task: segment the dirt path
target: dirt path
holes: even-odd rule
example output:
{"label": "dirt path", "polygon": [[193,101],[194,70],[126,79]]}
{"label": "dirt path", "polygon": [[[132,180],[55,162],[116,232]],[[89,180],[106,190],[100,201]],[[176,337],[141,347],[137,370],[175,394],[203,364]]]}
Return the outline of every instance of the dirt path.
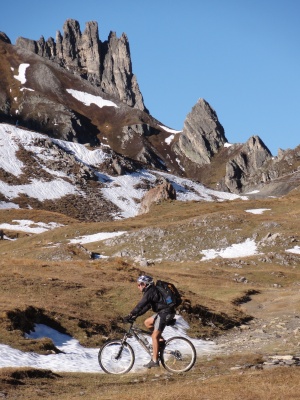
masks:
{"label": "dirt path", "polygon": [[278,354],[285,355],[289,354],[296,355],[300,355],[300,287],[289,289],[278,288],[277,290],[265,290],[260,294],[254,295],[248,303],[241,305],[241,309],[255,318],[247,324],[234,329],[228,333],[219,337],[216,342],[225,354],[240,353],[250,352],[260,354],[264,356]]}

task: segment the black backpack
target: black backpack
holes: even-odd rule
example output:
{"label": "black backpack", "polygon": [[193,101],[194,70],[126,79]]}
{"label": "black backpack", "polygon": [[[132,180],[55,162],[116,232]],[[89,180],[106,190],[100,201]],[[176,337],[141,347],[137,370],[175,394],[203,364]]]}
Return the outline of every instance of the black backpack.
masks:
{"label": "black backpack", "polygon": [[164,301],[168,306],[173,307],[177,307],[182,303],[182,299],[180,294],[174,284],[167,282],[159,280],[156,283],[156,287],[162,295]]}

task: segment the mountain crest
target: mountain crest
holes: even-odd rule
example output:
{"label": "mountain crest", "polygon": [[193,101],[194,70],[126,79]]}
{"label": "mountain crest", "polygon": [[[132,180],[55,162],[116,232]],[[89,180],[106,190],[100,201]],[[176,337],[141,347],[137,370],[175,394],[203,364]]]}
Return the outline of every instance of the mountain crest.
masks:
{"label": "mountain crest", "polygon": [[132,71],[132,67],[129,43],[126,33],[123,33],[119,39],[114,32],[110,32],[108,40],[103,42],[99,38],[98,23],[94,21],[87,22],[84,32],[81,32],[79,22],[73,19],[67,19],[63,26],[63,34],[58,30],[56,34],[56,42],[51,36],[46,42],[43,36],[37,41],[21,37],[17,38],[16,45],[57,63],[63,67],[98,86],[107,94],[115,96],[130,106],[147,112],[136,78]]}
{"label": "mountain crest", "polygon": [[211,159],[227,141],[224,129],[219,121],[216,113],[210,105],[203,99],[199,99],[198,101],[186,118],[182,134],[179,139],[177,149],[177,151],[193,162],[201,166],[210,163]]}
{"label": "mountain crest", "polygon": [[[99,39],[98,24],[94,21],[88,22],[82,34],[78,21],[70,19],[64,23],[62,33],[58,30],[55,41],[52,37],[46,40],[42,37],[37,41],[19,37],[15,47],[4,33],[0,33],[0,122],[5,122],[43,133],[52,138],[80,143],[88,146],[106,148],[113,153],[111,165],[105,167],[121,175],[138,167],[153,168],[187,178],[191,178],[213,189],[236,193],[256,192],[259,187],[260,193],[281,195],[299,185],[299,150],[283,152],[278,158],[273,158],[259,137],[253,136],[244,144],[228,144],[223,127],[219,121],[216,112],[204,99],[199,99],[184,121],[183,131],[175,131],[154,118],[145,108],[135,75],[133,73],[128,38],[124,32],[119,39],[115,32],[110,32],[107,40],[103,42]],[[134,163],[127,169],[127,160]]]}

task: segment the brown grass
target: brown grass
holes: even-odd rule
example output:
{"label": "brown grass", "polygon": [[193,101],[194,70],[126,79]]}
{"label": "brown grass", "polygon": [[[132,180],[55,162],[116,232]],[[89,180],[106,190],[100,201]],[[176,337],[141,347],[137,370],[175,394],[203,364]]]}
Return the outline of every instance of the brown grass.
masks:
{"label": "brown grass", "polygon": [[[80,223],[61,214],[28,210],[0,210],[1,221],[10,223],[14,219],[30,219],[36,222],[59,222],[66,226],[39,235],[23,236],[15,241],[0,241],[1,258],[0,263],[0,341],[22,350],[47,354],[55,350],[47,340],[25,340],[23,334],[31,329],[34,323],[45,323],[76,338],[85,346],[96,347],[108,338],[118,336],[122,327],[119,318],[127,313],[140,298],[135,283],[136,277],[143,271],[157,278],[173,281],[181,290],[184,300],[181,312],[191,325],[190,336],[212,338],[249,319],[260,305],[246,307],[238,305],[254,293],[260,293],[257,297],[261,303],[260,318],[285,314],[286,310],[298,313],[299,256],[286,253],[284,249],[299,244],[298,222],[300,210],[299,193],[296,191],[285,198],[217,203],[173,202],[155,206],[149,214],[111,223]],[[297,368],[281,368],[259,371],[248,369],[230,370],[237,365],[256,364],[257,354],[238,354],[199,360],[193,370],[181,376],[167,375],[164,370],[134,374],[118,377],[101,374],[58,374],[27,369],[4,369],[0,371],[1,391],[14,398],[27,399],[48,398],[75,399],[85,397],[91,399],[148,399],[154,392],[157,399],[268,399],[297,398]],[[92,233],[127,230],[130,238],[123,246],[138,256],[139,239],[143,239],[144,257],[149,258],[158,254],[163,244],[168,244],[169,249],[162,260],[144,268],[131,258],[112,257],[108,259],[92,260],[84,249],[69,244],[69,238]],[[202,262],[191,246],[198,245],[198,250],[215,247],[225,238],[229,244],[251,237],[261,240],[268,232],[281,234],[277,241],[260,248],[262,255],[232,260],[218,259]],[[94,243],[84,246],[89,250],[114,254],[123,249],[119,238],[115,241]],[[260,215],[252,215],[244,211],[251,208],[268,208],[272,210]],[[170,259],[173,249],[179,253],[185,249],[186,256]],[[247,284],[239,283],[235,279],[237,275],[247,277]],[[289,343],[282,342],[281,352],[290,351]],[[158,229],[164,232],[163,238],[151,233]]]}
{"label": "brown grass", "polygon": [[277,368],[261,371],[249,370],[235,371],[227,370],[222,372],[222,367],[228,360],[224,359],[220,365],[216,361],[214,366],[204,364],[196,368],[191,372],[184,375],[174,376],[167,374],[163,371],[149,371],[143,374],[128,374],[124,376],[112,376],[101,374],[56,374],[50,371],[40,371],[32,369],[23,369],[19,370],[5,369],[0,372],[0,377],[2,381],[2,393],[7,393],[17,399],[29,399],[34,400],[42,398],[50,399],[57,398],[67,400],[85,398],[91,399],[116,400],[122,399],[129,400],[137,398],[143,400],[154,397],[159,400],[172,400],[176,399],[191,400],[195,399],[218,400],[237,400],[241,399],[252,400],[268,400],[299,399],[299,372],[296,367],[284,368]]}

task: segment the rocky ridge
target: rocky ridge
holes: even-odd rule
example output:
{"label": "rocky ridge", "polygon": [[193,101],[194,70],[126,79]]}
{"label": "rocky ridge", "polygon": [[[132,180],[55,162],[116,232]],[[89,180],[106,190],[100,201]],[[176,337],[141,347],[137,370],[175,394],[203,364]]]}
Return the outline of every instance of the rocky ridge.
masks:
{"label": "rocky ridge", "polygon": [[143,111],[146,110],[140,90],[135,76],[132,71],[132,67],[130,51],[128,39],[124,32],[119,39],[114,32],[110,32],[108,40],[102,42],[99,38],[98,22],[93,21],[87,22],[85,29],[82,33],[79,24],[75,19],[67,19],[63,26],[63,34],[58,30],[56,34],[56,40],[50,36],[46,41],[42,35],[38,41],[20,37],[16,41],[16,46],[26,49],[40,56],[52,61],[85,79],[99,87],[106,93],[118,98],[130,106],[134,107]]}
{"label": "rocky ridge", "polygon": [[[106,41],[99,40],[98,24],[94,21],[88,22],[83,33],[77,21],[70,19],[63,25],[63,34],[58,31],[55,40],[51,38],[45,40],[43,36],[37,41],[19,37],[15,46],[11,45],[9,38],[2,32],[0,36],[0,50],[1,54],[0,71],[4,78],[0,83],[0,121],[12,123],[47,134],[51,137],[87,144],[94,147],[105,145],[109,146],[120,162],[120,158],[130,159],[134,162],[143,163],[145,168],[155,168],[171,172],[176,175],[193,179],[213,189],[240,194],[251,192],[250,197],[282,196],[300,185],[300,152],[299,147],[293,150],[279,151],[278,156],[273,158],[267,147],[258,136],[253,136],[244,144],[229,144],[225,135],[225,131],[212,107],[203,98],[199,100],[186,117],[182,132],[176,132],[166,127],[154,118],[145,107],[132,66],[128,39],[125,33],[119,39],[112,31]],[[68,92],[71,88],[77,93],[83,93],[112,102],[116,106],[110,107],[99,107],[92,103],[87,105],[77,100]],[[17,83],[16,78],[20,64],[28,64],[25,84]],[[117,166],[119,173],[126,173],[126,169]]]}

